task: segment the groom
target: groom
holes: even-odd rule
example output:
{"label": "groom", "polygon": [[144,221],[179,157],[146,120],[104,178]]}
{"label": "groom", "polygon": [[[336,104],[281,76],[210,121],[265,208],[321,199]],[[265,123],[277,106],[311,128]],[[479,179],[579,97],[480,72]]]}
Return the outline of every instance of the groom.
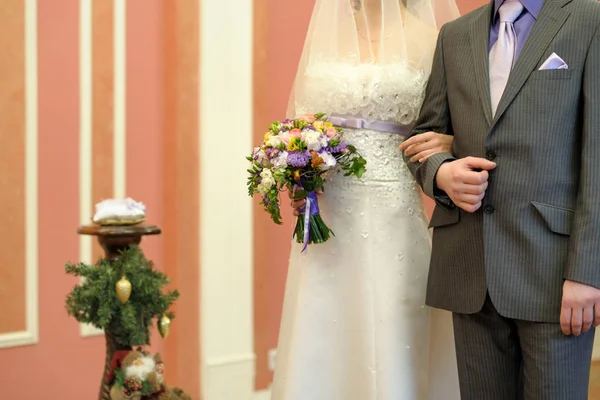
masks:
{"label": "groom", "polygon": [[453,312],[455,335],[462,398],[466,400],[586,400],[595,327],[600,323],[600,6],[593,0],[497,0],[444,26],[440,32],[433,67],[420,117],[410,137],[431,131],[454,136],[453,153],[436,153],[421,163],[406,160],[422,189],[437,202],[431,221],[434,233],[427,304]]}

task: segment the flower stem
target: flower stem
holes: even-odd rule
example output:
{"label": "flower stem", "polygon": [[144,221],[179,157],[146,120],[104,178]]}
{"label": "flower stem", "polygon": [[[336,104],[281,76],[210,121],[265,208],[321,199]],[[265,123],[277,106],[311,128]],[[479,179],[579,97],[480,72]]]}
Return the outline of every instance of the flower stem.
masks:
{"label": "flower stem", "polygon": [[[329,229],[319,214],[315,215],[311,215],[309,218],[310,229],[309,236],[309,244],[316,244],[323,243],[330,239],[330,237],[335,235],[331,229]],[[296,224],[294,231],[294,236],[297,243],[304,243],[304,234],[305,230],[304,221],[304,215],[299,215]]]}

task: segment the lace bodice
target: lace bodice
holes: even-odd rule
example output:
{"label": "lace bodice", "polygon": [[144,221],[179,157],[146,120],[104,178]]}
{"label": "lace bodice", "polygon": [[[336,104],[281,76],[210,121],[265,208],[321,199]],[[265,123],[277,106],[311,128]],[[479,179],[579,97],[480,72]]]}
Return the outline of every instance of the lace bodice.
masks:
{"label": "lace bodice", "polygon": [[395,122],[405,125],[413,123],[418,116],[424,95],[425,86],[428,78],[423,71],[416,70],[403,63],[378,64],[366,63],[356,65],[340,62],[317,62],[307,67],[304,77],[304,83],[301,95],[297,97],[296,108],[298,114],[323,112],[333,114],[346,115],[373,120]]}

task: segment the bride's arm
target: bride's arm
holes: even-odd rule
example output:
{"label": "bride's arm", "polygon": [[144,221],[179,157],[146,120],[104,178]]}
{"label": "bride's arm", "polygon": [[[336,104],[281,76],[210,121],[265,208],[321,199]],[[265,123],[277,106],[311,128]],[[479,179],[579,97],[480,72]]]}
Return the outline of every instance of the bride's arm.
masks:
{"label": "bride's arm", "polygon": [[[412,132],[407,139],[407,141],[416,136],[432,132],[440,134],[453,135],[450,112],[447,95],[446,74],[444,62],[443,48],[444,26],[440,31],[434,56],[432,69],[425,93],[424,102],[416,125]],[[431,155],[422,162],[413,162],[407,154],[403,152],[404,158],[410,170],[425,193],[439,204],[452,207],[452,201],[436,187],[435,180],[438,169],[444,162],[451,161],[455,159],[450,151],[443,151]]]}

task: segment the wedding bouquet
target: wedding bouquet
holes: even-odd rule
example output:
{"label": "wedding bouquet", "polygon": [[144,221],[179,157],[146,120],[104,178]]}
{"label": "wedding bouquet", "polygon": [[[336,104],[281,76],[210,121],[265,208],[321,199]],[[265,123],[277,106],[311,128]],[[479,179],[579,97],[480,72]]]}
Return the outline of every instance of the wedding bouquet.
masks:
{"label": "wedding bouquet", "polygon": [[341,169],[345,176],[354,176],[360,178],[366,170],[366,161],[357,151],[355,147],[345,141],[341,129],[333,126],[323,114],[312,114],[271,124],[262,144],[254,149],[252,155],[247,158],[252,164],[249,170],[248,187],[250,197],[259,193],[262,197],[262,204],[275,223],[281,224],[281,215],[279,201],[279,193],[284,190],[293,191],[295,199],[306,198],[306,204],[297,220],[294,235],[298,243],[304,243],[303,252],[309,243],[322,243],[327,241],[333,233],[321,218],[318,205],[317,192],[324,191],[326,173],[335,169]]}

